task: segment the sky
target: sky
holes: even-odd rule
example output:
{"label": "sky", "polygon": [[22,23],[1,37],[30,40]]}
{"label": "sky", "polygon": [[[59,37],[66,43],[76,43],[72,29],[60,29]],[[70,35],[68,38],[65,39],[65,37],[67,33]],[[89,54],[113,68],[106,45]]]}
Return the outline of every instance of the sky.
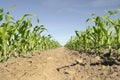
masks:
{"label": "sky", "polygon": [[[47,33],[52,35],[53,37],[53,39],[57,40],[60,44],[65,45],[66,43],[70,38],[72,36],[76,33],[73,32],[76,30],[81,30],[79,31],[85,30],[86,26],[90,25],[84,21],[90,17],[92,13],[94,13],[101,16],[102,15],[106,15],[106,11],[110,10],[114,10],[120,8],[120,0],[0,0],[0,8],[4,8],[5,12],[6,10],[7,12],[12,5],[16,5],[16,8],[14,10],[10,11],[11,14],[14,18],[16,20],[22,16],[23,15],[28,13],[32,14],[36,14],[40,20],[40,24],[45,26],[48,30],[47,29]],[[36,23],[34,20],[33,23],[34,24],[36,25]]]}

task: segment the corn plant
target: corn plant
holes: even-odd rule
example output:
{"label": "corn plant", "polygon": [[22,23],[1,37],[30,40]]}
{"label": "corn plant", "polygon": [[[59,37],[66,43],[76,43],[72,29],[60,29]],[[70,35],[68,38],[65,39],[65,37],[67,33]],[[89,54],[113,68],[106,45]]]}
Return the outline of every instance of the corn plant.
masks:
{"label": "corn plant", "polygon": [[[0,61],[6,60],[7,59],[11,57],[12,56],[26,56],[27,52],[32,52],[30,51],[34,52],[36,50],[45,50],[57,47],[61,46],[60,45],[58,42],[51,39],[51,35],[45,36],[44,37],[41,33],[45,31],[46,30],[47,30],[43,25],[39,25],[39,21],[39,20],[36,15],[32,14],[26,14],[21,17],[16,21],[14,21],[12,15],[11,17],[10,12],[6,12],[5,14],[3,9],[0,9],[0,24],[1,22],[0,27]],[[37,20],[38,24],[38,25],[34,26],[32,24],[32,19],[33,17]]]}
{"label": "corn plant", "polygon": [[109,21],[110,26],[114,28],[116,37],[115,36],[117,47],[117,52],[119,56],[120,54],[120,18],[118,18],[115,20],[111,19],[110,16],[111,16],[118,13],[120,10],[120,9],[118,9],[114,11],[108,11],[109,15],[106,19]]}
{"label": "corn plant", "polygon": [[[70,39],[70,41],[68,41],[68,42],[65,46],[71,49],[84,50],[84,52],[90,51],[94,51],[94,53],[99,54],[103,53],[103,49],[108,49],[111,56],[112,49],[114,48],[116,49],[118,54],[120,54],[120,18],[118,18],[115,20],[111,19],[111,16],[117,14],[120,10],[118,9],[114,11],[108,11],[109,15],[107,16],[97,16],[94,14],[92,14],[92,17],[87,19],[86,22],[91,21],[94,23],[92,26],[87,27],[85,31],[75,31],[76,36],[75,37],[74,39]],[[77,46],[75,45],[76,43],[77,45]],[[70,47],[71,46],[73,47]]]}
{"label": "corn plant", "polygon": [[11,28],[10,29],[12,22],[11,20],[13,19],[9,13],[8,11],[6,14],[3,13],[3,9],[0,9],[0,14],[1,14],[0,18],[1,16],[0,21],[2,21],[4,16],[5,15],[5,23],[2,23],[0,26],[0,44],[2,53],[0,54],[4,56],[5,57],[2,57],[6,59],[7,57],[7,46],[8,48],[7,42],[9,42],[8,39],[12,37],[9,35],[9,32]]}

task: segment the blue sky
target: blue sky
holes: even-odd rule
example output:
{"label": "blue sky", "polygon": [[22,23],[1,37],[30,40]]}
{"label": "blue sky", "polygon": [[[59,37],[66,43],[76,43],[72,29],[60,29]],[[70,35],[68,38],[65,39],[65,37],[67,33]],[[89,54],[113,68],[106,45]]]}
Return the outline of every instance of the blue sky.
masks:
{"label": "blue sky", "polygon": [[[0,8],[4,8],[6,12],[12,5],[16,5],[16,7],[15,9],[11,11],[11,15],[17,20],[18,18],[24,14],[29,13],[35,14],[39,17],[40,21],[41,24],[45,26],[48,30],[47,32],[51,34],[55,40],[59,41],[63,46],[70,38],[70,36],[74,35],[74,31],[77,30],[85,30],[85,28],[88,24],[85,23],[85,20],[90,17],[90,16],[92,13],[96,13],[98,15],[106,15],[105,11],[110,10],[114,10],[118,8],[120,8],[120,0],[0,0]],[[35,24],[34,20],[33,23],[34,24]]]}

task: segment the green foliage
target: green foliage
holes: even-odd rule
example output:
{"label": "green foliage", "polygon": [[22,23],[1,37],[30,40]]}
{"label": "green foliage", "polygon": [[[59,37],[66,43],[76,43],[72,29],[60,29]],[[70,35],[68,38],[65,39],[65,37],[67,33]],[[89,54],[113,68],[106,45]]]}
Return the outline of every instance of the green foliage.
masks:
{"label": "green foliage", "polygon": [[108,50],[109,48],[109,52],[110,54],[112,49],[116,49],[118,54],[120,55],[120,19],[118,16],[115,20],[111,19],[111,15],[112,17],[113,15],[118,13],[119,11],[119,9],[118,9],[114,11],[108,11],[108,16],[97,16],[94,14],[92,14],[92,17],[87,19],[86,22],[91,21],[93,21],[94,25],[92,26],[87,27],[85,31],[75,31],[76,35],[74,38],[73,40],[73,38],[69,40],[67,44],[64,46],[70,48],[70,49],[81,50],[85,52],[89,51],[92,52],[96,53],[98,54],[103,53],[103,49],[107,48]]}
{"label": "green foliage", "polygon": [[[32,24],[32,19],[33,17],[36,18],[36,19],[38,23],[39,24],[39,20],[36,15],[32,14],[26,14],[21,17],[15,22],[13,21],[13,17],[11,16],[9,12],[5,13],[2,13],[5,11],[2,9],[0,9],[0,24],[1,22],[0,27],[0,61],[6,60],[7,59],[11,57],[12,56],[26,56],[27,52],[32,52],[36,50],[46,50],[58,47],[61,45],[58,42],[51,39],[52,38],[51,35],[49,35],[45,36],[41,35],[41,33],[47,30],[43,25],[39,25],[34,26]],[[14,8],[14,7],[15,6],[11,7]]]}

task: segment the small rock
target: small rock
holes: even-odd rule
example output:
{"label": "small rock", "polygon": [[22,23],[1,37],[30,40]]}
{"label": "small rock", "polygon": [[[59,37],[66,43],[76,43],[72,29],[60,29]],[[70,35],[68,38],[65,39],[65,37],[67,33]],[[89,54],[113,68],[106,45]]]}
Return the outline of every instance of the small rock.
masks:
{"label": "small rock", "polygon": [[105,70],[103,73],[104,75],[108,75],[108,71]]}
{"label": "small rock", "polygon": [[64,72],[64,74],[70,74],[68,72]]}
{"label": "small rock", "polygon": [[81,59],[77,59],[76,62],[78,63],[82,63],[84,61]]}
{"label": "small rock", "polygon": [[75,72],[70,70],[68,70],[63,73],[65,74],[73,74],[71,75],[75,74]]}
{"label": "small rock", "polygon": [[53,60],[53,57],[48,57],[47,60]]}
{"label": "small rock", "polygon": [[101,60],[99,56],[96,56],[95,59],[96,60],[98,61]]}
{"label": "small rock", "polygon": [[102,69],[106,69],[106,66],[102,65]]}
{"label": "small rock", "polygon": [[119,73],[115,72],[110,76],[113,77],[117,75]]}

